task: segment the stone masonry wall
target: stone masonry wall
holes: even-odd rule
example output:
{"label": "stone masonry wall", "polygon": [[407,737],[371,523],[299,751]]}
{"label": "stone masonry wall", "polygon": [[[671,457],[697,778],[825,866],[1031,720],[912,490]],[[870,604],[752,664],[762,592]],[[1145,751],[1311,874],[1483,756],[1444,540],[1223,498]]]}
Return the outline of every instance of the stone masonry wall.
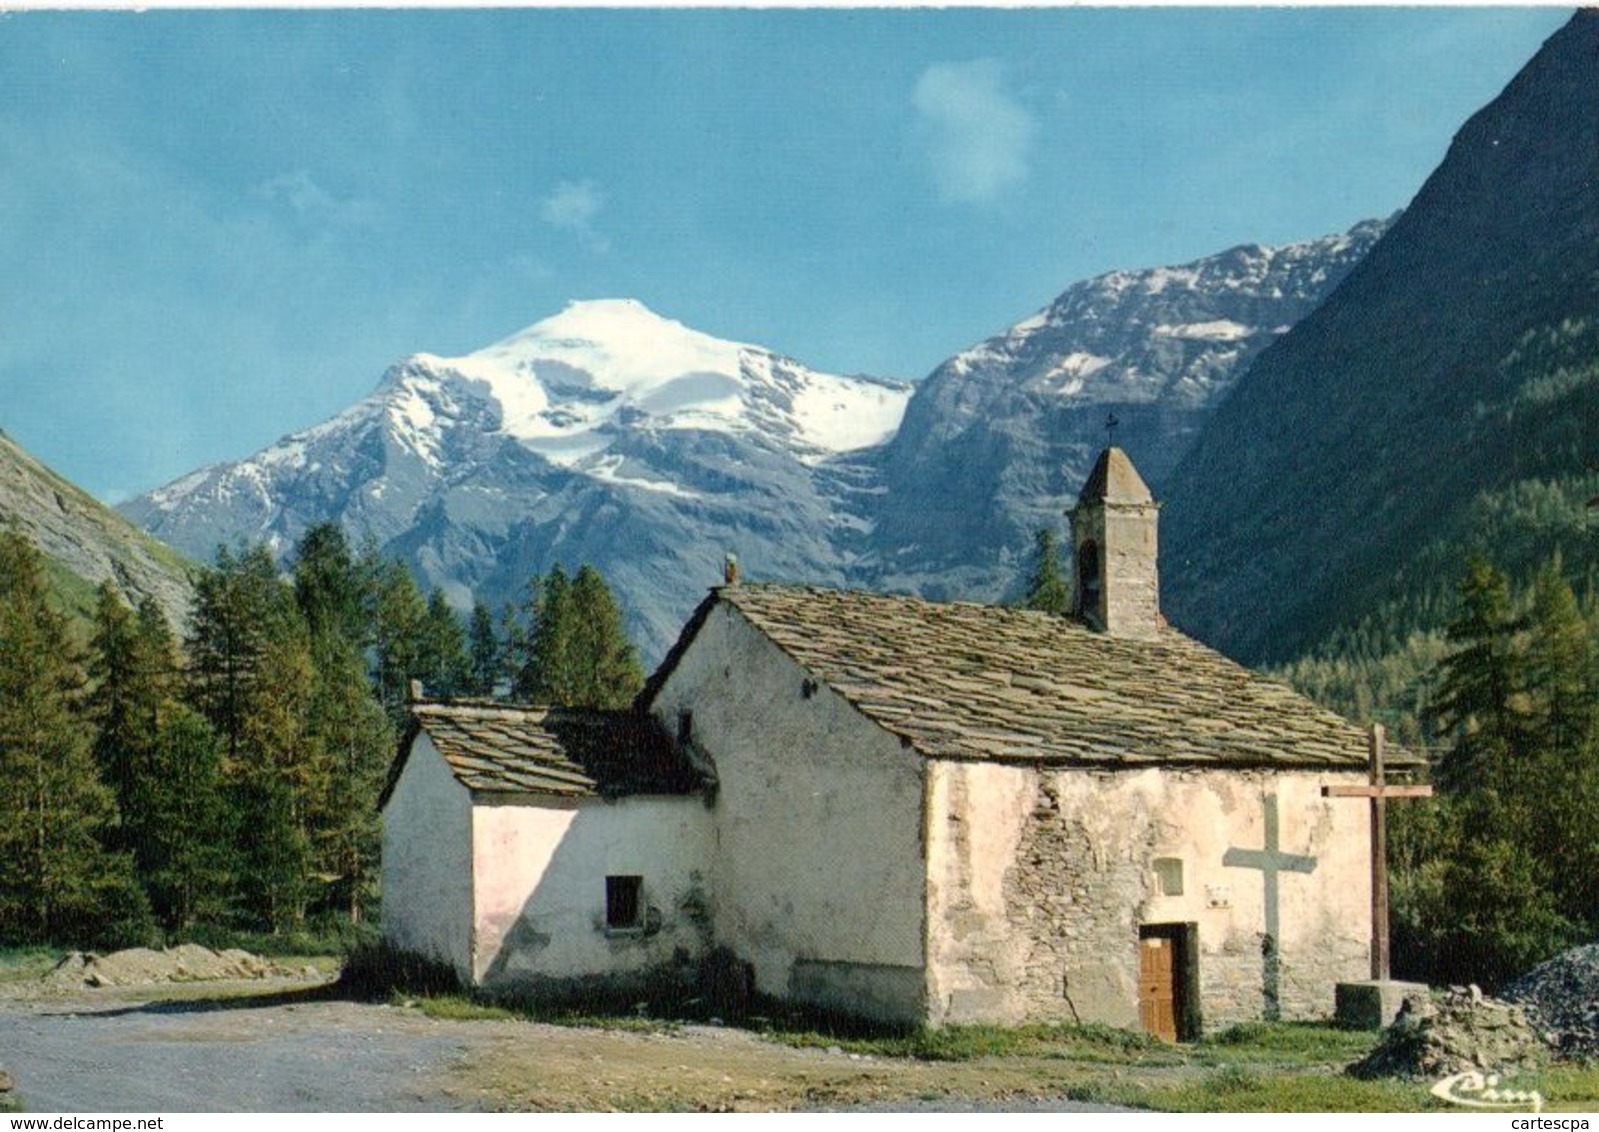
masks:
{"label": "stone masonry wall", "polygon": [[1004,880],[1006,918],[1015,937],[1025,941],[1022,967],[1016,988],[1029,1017],[1086,1021],[1085,1015],[1120,1026],[1136,1023],[1138,922],[1135,914],[1147,897],[1147,877],[1140,861],[1154,841],[1148,813],[1138,815],[1122,835],[1126,843],[1142,845],[1144,852],[1116,853],[1101,831],[1093,831],[1081,815],[1063,815],[1056,780],[1050,775],[1039,775],[1034,807],[1024,820],[1014,866],[1006,870]]}
{"label": "stone masonry wall", "polygon": [[[1322,783],[1361,780],[1362,775],[1199,770],[1101,772],[979,764],[937,764],[929,790],[929,1011],[933,1022],[1051,1019],[1137,1026],[1138,931],[1143,924],[1194,924],[1198,934],[1201,1010],[1206,1030],[1265,1016],[1274,1006],[1284,1019],[1330,1016],[1335,982],[1365,977],[1369,934],[1369,843],[1364,806],[1319,796]],[[1281,871],[1276,878],[1279,925],[1274,970],[1265,953],[1266,874],[1229,856],[1229,850],[1258,851],[1265,845],[1268,807],[1277,813],[1279,850],[1315,862],[1311,872]],[[1165,892],[1154,871],[1158,857],[1181,862],[1182,891]]]}

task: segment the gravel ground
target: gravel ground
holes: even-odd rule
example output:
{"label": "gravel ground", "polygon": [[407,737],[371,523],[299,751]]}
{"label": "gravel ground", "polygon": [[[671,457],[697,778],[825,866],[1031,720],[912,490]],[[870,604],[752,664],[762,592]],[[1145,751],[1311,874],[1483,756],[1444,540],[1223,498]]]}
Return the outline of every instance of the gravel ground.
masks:
{"label": "gravel ground", "polygon": [[461,1111],[477,1106],[449,1092],[448,1069],[472,1049],[473,1034],[393,1007],[333,1001],[285,1002],[282,997],[263,1004],[227,1005],[187,1002],[103,1004],[86,1000],[0,1001],[0,1060],[15,1077],[20,1100],[28,1110],[42,1112],[403,1111]]}
{"label": "gravel ground", "polygon": [[21,1102],[27,1111],[71,1113],[545,1111],[728,1109],[745,1111],[1092,1112],[1106,1108],[1033,1095],[1043,1083],[1037,1067],[933,1064],[781,1046],[736,1029],[693,1027],[647,1033],[554,1027],[518,1020],[441,1021],[404,1007],[330,999],[302,981],[264,990],[260,983],[180,989],[181,1000],[149,1001],[131,988],[46,997],[0,997],[0,1063],[14,1075]]}
{"label": "gravel ground", "polygon": [[1503,998],[1522,1004],[1536,1025],[1551,1035],[1564,1057],[1599,1061],[1599,943],[1572,949],[1535,968],[1506,988]]}

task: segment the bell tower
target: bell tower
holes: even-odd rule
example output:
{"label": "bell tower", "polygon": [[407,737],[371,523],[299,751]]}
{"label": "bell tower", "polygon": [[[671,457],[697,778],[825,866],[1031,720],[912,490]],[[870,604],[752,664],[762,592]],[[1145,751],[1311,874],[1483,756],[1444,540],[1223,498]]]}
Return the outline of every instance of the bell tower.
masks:
{"label": "bell tower", "polygon": [[1157,516],[1159,506],[1125,452],[1115,446],[1102,451],[1073,509],[1068,512],[1074,544],[1075,580],[1074,614],[1095,629],[1117,636],[1145,637],[1154,635],[1163,622],[1159,602]]}

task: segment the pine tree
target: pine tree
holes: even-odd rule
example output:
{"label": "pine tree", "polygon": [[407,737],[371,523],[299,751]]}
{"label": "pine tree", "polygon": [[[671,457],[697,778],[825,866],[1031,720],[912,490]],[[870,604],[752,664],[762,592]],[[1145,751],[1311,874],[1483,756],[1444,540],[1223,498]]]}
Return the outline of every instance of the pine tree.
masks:
{"label": "pine tree", "polygon": [[91,688],[87,702],[96,731],[94,749],[100,777],[111,788],[126,828],[134,823],[129,804],[137,779],[150,773],[148,762],[154,739],[166,714],[175,703],[179,692],[176,643],[163,611],[150,597],[142,600],[137,612],[130,611],[113,585],[106,581],[98,591],[88,669]]}
{"label": "pine tree", "polygon": [[1589,746],[1595,719],[1592,648],[1589,630],[1572,589],[1562,575],[1558,557],[1541,567],[1534,580],[1524,672],[1532,726],[1543,749],[1564,763]]}
{"label": "pine tree", "polygon": [[527,633],[526,658],[516,681],[516,696],[523,701],[545,704],[572,704],[575,691],[575,682],[570,663],[573,626],[571,583],[562,566],[557,562],[543,578],[535,578],[531,586],[530,616],[531,626]]}
{"label": "pine tree", "polygon": [[92,687],[88,700],[90,716],[96,726],[94,752],[101,780],[111,788],[120,808],[125,811],[139,762],[154,728],[153,710],[142,702],[144,690],[137,687],[138,631],[133,614],[113,584],[107,580],[98,588],[90,648],[89,675]]}
{"label": "pine tree", "polygon": [[1054,531],[1048,528],[1040,528],[1035,535],[1034,563],[1027,592],[1021,607],[1063,616],[1071,611],[1072,603],[1071,591],[1062,575],[1058,540]]}
{"label": "pine tree", "polygon": [[402,562],[390,561],[376,567],[373,616],[378,684],[380,700],[397,726],[403,724],[411,679],[422,679],[424,657],[424,624],[427,614],[426,603],[409,570]]}
{"label": "pine tree", "polygon": [[1567,868],[1571,847],[1591,841],[1599,824],[1599,738],[1596,734],[1595,671],[1591,632],[1557,557],[1540,568],[1534,580],[1528,621],[1525,672],[1529,738],[1534,746],[1534,771],[1520,791],[1530,843],[1545,865],[1549,884],[1559,894],[1562,913],[1577,922],[1599,927],[1599,879],[1592,870]]}
{"label": "pine tree", "polygon": [[[512,696],[524,700],[528,698],[522,688],[522,678],[531,656],[529,631],[516,604],[508,601],[501,605],[497,620],[497,633],[500,644],[500,663],[498,675],[509,682]],[[528,611],[531,616],[539,579],[535,577],[530,585]]]}
{"label": "pine tree", "polygon": [[235,553],[224,547],[218,550],[215,567],[203,570],[197,580],[195,612],[188,641],[189,669],[187,687],[192,704],[207,718],[224,744],[226,757],[230,764],[239,762],[244,725],[252,696],[261,683],[260,667],[269,625],[283,620],[285,613],[276,567],[264,544]]}
{"label": "pine tree", "polygon": [[500,675],[502,664],[502,651],[492,615],[486,605],[479,601],[474,604],[468,631],[469,678],[466,690],[471,695],[481,697],[493,696]]}
{"label": "pine tree", "polygon": [[1483,787],[1498,788],[1515,776],[1517,758],[1526,748],[1517,695],[1523,679],[1515,638],[1520,624],[1514,615],[1507,578],[1482,559],[1468,563],[1467,574],[1460,587],[1461,610],[1445,633],[1453,651],[1443,660],[1434,717],[1443,734],[1454,736],[1453,746],[1437,767],[1441,787],[1457,792]]}
{"label": "pine tree", "polygon": [[376,801],[396,742],[390,720],[373,694],[362,657],[351,642],[334,633],[326,633],[314,645],[315,671],[314,688],[308,710],[306,742],[326,774],[306,801],[309,811],[307,823],[314,870],[325,884],[320,903],[345,915],[354,924],[376,900],[380,827]]}
{"label": "pine tree", "polygon": [[515,683],[515,694],[523,700],[554,705],[617,708],[627,705],[643,686],[643,674],[636,655],[624,632],[620,610],[601,573],[590,565],[584,565],[573,579],[557,563],[545,577],[534,581],[526,658]]}
{"label": "pine tree", "polygon": [[460,695],[470,680],[466,632],[441,589],[435,588],[430,594],[419,630],[419,660],[417,675],[432,694],[443,697]]}
{"label": "pine tree", "polygon": [[1507,578],[1483,562],[1473,561],[1461,588],[1461,609],[1447,631],[1453,651],[1444,659],[1435,717],[1452,743],[1436,770],[1443,793],[1430,818],[1408,817],[1401,821],[1395,905],[1399,939],[1424,967],[1414,972],[1433,981],[1473,981],[1492,986],[1550,956],[1595,925],[1599,885],[1588,870],[1570,868],[1571,846],[1584,843],[1599,819],[1599,762],[1595,756],[1591,633],[1556,560],[1540,570],[1533,584],[1529,615],[1519,618]]}
{"label": "pine tree", "polygon": [[203,716],[183,704],[172,704],[150,746],[148,769],[133,783],[127,821],[140,876],[157,917],[168,931],[184,933],[200,922],[219,920],[225,913],[231,884],[228,815],[223,783],[221,750],[216,736]]}
{"label": "pine tree", "polygon": [[18,533],[0,531],[0,937],[16,941],[143,942],[150,929],[149,910],[126,855],[108,852],[101,840],[116,815],[112,795],[97,776],[86,727],[73,708],[84,679],[72,657],[63,620],[48,608],[42,555]]}
{"label": "pine tree", "polygon": [[[360,563],[353,557],[341,529],[332,524],[322,524],[309,530],[299,545],[295,574],[295,596],[305,619],[312,663],[311,689],[306,710],[303,759],[309,769],[296,786],[310,867],[319,887],[306,893],[317,905],[338,911],[356,923],[375,899],[379,825],[375,802],[393,749],[393,729],[368,677],[362,649],[369,638],[381,639],[379,666],[394,652],[393,637],[373,632],[372,623],[379,613],[374,584],[403,588],[398,573],[380,561],[373,545]],[[404,598],[386,611],[408,607]],[[283,846],[285,858],[292,857],[294,846]]]}
{"label": "pine tree", "polygon": [[276,932],[298,925],[312,896],[310,823],[313,800],[329,789],[327,760],[305,734],[314,681],[309,640],[291,596],[283,586],[262,628],[261,645],[241,724],[240,756],[231,767],[241,821],[239,874],[247,905],[265,926]]}
{"label": "pine tree", "polygon": [[360,647],[365,645],[368,635],[368,615],[364,578],[341,528],[331,521],[310,527],[297,545],[293,575],[296,600],[313,637],[334,633]]}
{"label": "pine tree", "polygon": [[311,891],[309,884],[310,846],[307,799],[326,789],[327,766],[315,746],[305,741],[306,714],[313,687],[310,639],[293,591],[281,581],[267,548],[258,545],[236,555],[221,549],[214,569],[204,571],[197,584],[196,612],[189,642],[191,699],[214,729],[222,746],[224,778],[237,837],[231,868],[239,886],[245,914],[277,931],[301,921]]}
{"label": "pine tree", "polygon": [[644,675],[636,654],[624,631],[620,609],[609,587],[597,569],[585,563],[571,585],[572,636],[568,660],[574,672],[572,703],[605,709],[626,707],[643,687]]}

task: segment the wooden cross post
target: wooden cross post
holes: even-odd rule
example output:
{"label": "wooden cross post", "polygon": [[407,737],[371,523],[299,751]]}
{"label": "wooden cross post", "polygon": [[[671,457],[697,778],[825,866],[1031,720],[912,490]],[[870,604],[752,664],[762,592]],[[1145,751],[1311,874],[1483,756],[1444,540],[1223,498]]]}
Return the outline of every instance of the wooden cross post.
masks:
{"label": "wooden cross post", "polygon": [[1369,800],[1370,812],[1372,938],[1371,943],[1371,978],[1376,981],[1388,981],[1390,977],[1390,951],[1386,840],[1386,799],[1427,797],[1433,794],[1433,787],[1424,785],[1386,785],[1383,757],[1385,732],[1381,724],[1372,724],[1369,735],[1370,784],[1363,786],[1323,786],[1321,793],[1327,797],[1364,797]]}

